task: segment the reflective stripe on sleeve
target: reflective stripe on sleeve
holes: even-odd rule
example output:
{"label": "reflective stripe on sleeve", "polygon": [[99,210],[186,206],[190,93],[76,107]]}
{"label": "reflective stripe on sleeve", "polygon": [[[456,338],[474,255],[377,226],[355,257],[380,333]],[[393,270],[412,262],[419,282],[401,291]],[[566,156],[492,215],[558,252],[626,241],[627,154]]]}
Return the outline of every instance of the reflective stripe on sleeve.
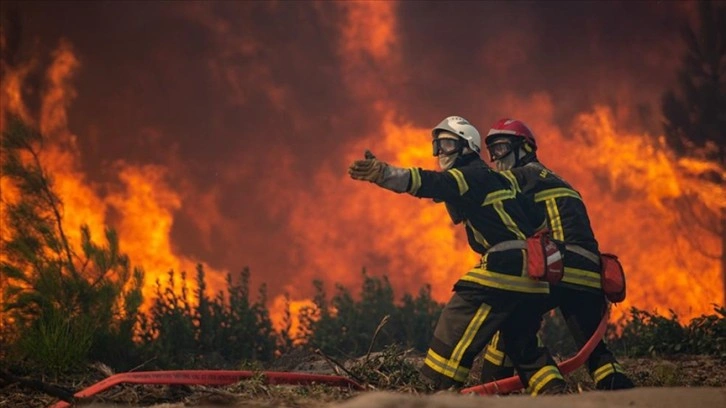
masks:
{"label": "reflective stripe on sleeve", "polygon": [[421,176],[418,169],[416,168],[410,168],[411,176],[411,184],[410,188],[408,192],[413,195],[415,195],[420,187],[421,187]]}
{"label": "reflective stripe on sleeve", "polygon": [[460,196],[464,195],[469,189],[469,187],[462,172],[457,169],[450,169],[448,171],[456,180],[459,191]]}
{"label": "reflective stripe on sleeve", "polygon": [[534,195],[534,201],[537,202],[545,201],[549,199],[552,199],[564,197],[569,197],[577,199],[582,200],[581,196],[575,191],[569,188],[561,187],[549,189],[539,192]]}
{"label": "reflective stripe on sleeve", "polygon": [[516,191],[513,189],[506,190],[498,190],[490,193],[486,196],[484,201],[482,202],[481,206],[484,206],[496,203],[506,199],[511,199],[516,197]]}

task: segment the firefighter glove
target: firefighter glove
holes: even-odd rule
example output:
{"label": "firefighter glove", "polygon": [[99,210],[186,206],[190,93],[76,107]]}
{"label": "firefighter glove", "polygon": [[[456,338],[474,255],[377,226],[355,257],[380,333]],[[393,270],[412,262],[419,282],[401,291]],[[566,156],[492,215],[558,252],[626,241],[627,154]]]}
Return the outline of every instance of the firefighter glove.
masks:
{"label": "firefighter glove", "polygon": [[383,182],[385,169],[389,165],[376,159],[374,155],[368,150],[365,151],[365,159],[354,161],[350,166],[348,171],[351,177],[356,180],[362,180],[372,182],[380,185]]}
{"label": "firefighter glove", "polygon": [[393,166],[379,160],[367,149],[363,160],[356,160],[350,166],[348,171],[352,179],[369,181],[389,190],[399,193],[407,191],[410,180],[410,174],[409,170]]}

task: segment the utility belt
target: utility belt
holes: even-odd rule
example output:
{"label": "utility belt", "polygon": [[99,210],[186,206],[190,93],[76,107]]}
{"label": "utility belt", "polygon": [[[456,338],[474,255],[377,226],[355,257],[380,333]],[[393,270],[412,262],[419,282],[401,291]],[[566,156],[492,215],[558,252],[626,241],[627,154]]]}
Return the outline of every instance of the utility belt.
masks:
{"label": "utility belt", "polygon": [[511,240],[501,242],[491,247],[486,253],[490,253],[516,249],[520,250],[525,249],[527,253],[527,262],[526,266],[527,274],[530,278],[540,281],[545,281],[553,284],[558,282],[562,279],[564,272],[564,267],[562,250],[549,236],[547,232],[534,234],[535,235],[525,240]]}
{"label": "utility belt", "polygon": [[[518,249],[527,249],[527,275],[532,279],[554,283],[560,282],[564,274],[563,253],[562,245],[558,246],[549,236],[546,232],[537,234],[525,240],[513,240],[500,242],[489,249],[487,253]],[[564,250],[575,253],[587,259],[601,267],[601,283],[602,289],[607,299],[614,303],[624,301],[626,294],[626,282],[623,268],[616,255],[607,253],[597,254],[577,245],[564,245]]]}
{"label": "utility belt", "polygon": [[601,277],[601,283],[602,289],[607,299],[614,303],[618,303],[624,300],[626,295],[626,288],[625,277],[623,268],[616,255],[608,253],[602,253],[598,255],[577,245],[565,245],[566,250],[577,254],[595,263],[600,265]]}
{"label": "utility belt", "polygon": [[578,245],[566,244],[565,247],[566,250],[577,254],[591,261],[596,265],[600,265],[601,263],[600,257],[599,255],[584,248]]}

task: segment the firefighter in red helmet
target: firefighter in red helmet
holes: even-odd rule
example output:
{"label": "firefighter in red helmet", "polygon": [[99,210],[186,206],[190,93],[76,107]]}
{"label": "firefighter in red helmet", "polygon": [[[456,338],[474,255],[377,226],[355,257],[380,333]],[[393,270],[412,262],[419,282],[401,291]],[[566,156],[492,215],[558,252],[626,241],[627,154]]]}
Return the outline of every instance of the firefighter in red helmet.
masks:
{"label": "firefighter in red helmet", "polygon": [[418,168],[399,168],[378,160],[368,151],[365,159],[353,161],[348,170],[352,179],[368,181],[388,190],[445,203],[453,222],[464,226],[471,249],[481,255],[481,261],[454,284],[454,293],[446,305],[436,326],[421,372],[438,389],[462,386],[467,379],[475,357],[499,330],[506,341],[506,348],[523,382],[533,394],[563,392],[565,385],[562,375],[546,349],[527,343],[536,336],[541,318],[541,311],[548,299],[549,283],[532,279],[522,274],[526,264],[525,241],[544,221],[543,215],[537,220],[531,220],[532,208],[522,208],[532,203],[515,190],[506,178],[492,169],[480,158],[481,138],[477,129],[462,117],[452,116],[446,118],[432,130],[433,153],[438,159],[442,171],[431,171]]}
{"label": "firefighter in red helmet", "polygon": [[[537,146],[535,135],[527,125],[516,119],[501,119],[492,126],[485,140],[491,159],[503,176],[508,178],[515,188],[534,201],[536,209],[546,214],[549,229],[554,239],[565,243],[564,266],[564,276],[558,284],[552,286],[550,299],[553,307],[559,306],[578,347],[582,347],[595,331],[608,305],[601,286],[600,253],[582,197],[570,184],[540,163],[537,157]],[[604,342],[600,341],[588,360],[588,369],[598,389],[616,389],[633,388],[633,384]],[[510,376],[513,370],[505,357],[504,341],[496,335],[485,351],[485,359],[482,371],[482,382]]]}

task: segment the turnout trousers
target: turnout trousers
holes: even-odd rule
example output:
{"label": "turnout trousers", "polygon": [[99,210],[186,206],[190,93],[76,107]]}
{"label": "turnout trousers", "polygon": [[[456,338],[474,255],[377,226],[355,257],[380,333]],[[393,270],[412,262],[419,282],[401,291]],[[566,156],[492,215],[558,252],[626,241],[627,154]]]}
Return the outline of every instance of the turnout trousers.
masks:
{"label": "turnout trousers", "polygon": [[501,338],[508,340],[502,343],[505,351],[510,357],[523,383],[533,395],[548,392],[557,392],[564,389],[565,382],[554,361],[546,348],[538,346],[536,334],[540,327],[541,311],[547,295],[521,294],[486,288],[483,289],[461,290],[454,293],[450,300],[445,306],[439,319],[421,372],[438,389],[457,388],[463,386],[469,375],[475,357],[499,330]]}
{"label": "turnout trousers", "polygon": [[[551,305],[550,309],[559,306],[568,327],[578,348],[582,348],[596,330],[607,307],[607,302],[602,293],[573,289],[553,284],[550,297]],[[613,389],[632,388],[633,384],[628,378],[623,369],[605,343],[601,339],[587,361],[588,370],[598,389]],[[481,375],[481,382],[487,382],[512,376],[516,367],[508,357],[506,342],[509,338],[497,333],[484,352],[484,362]]]}

